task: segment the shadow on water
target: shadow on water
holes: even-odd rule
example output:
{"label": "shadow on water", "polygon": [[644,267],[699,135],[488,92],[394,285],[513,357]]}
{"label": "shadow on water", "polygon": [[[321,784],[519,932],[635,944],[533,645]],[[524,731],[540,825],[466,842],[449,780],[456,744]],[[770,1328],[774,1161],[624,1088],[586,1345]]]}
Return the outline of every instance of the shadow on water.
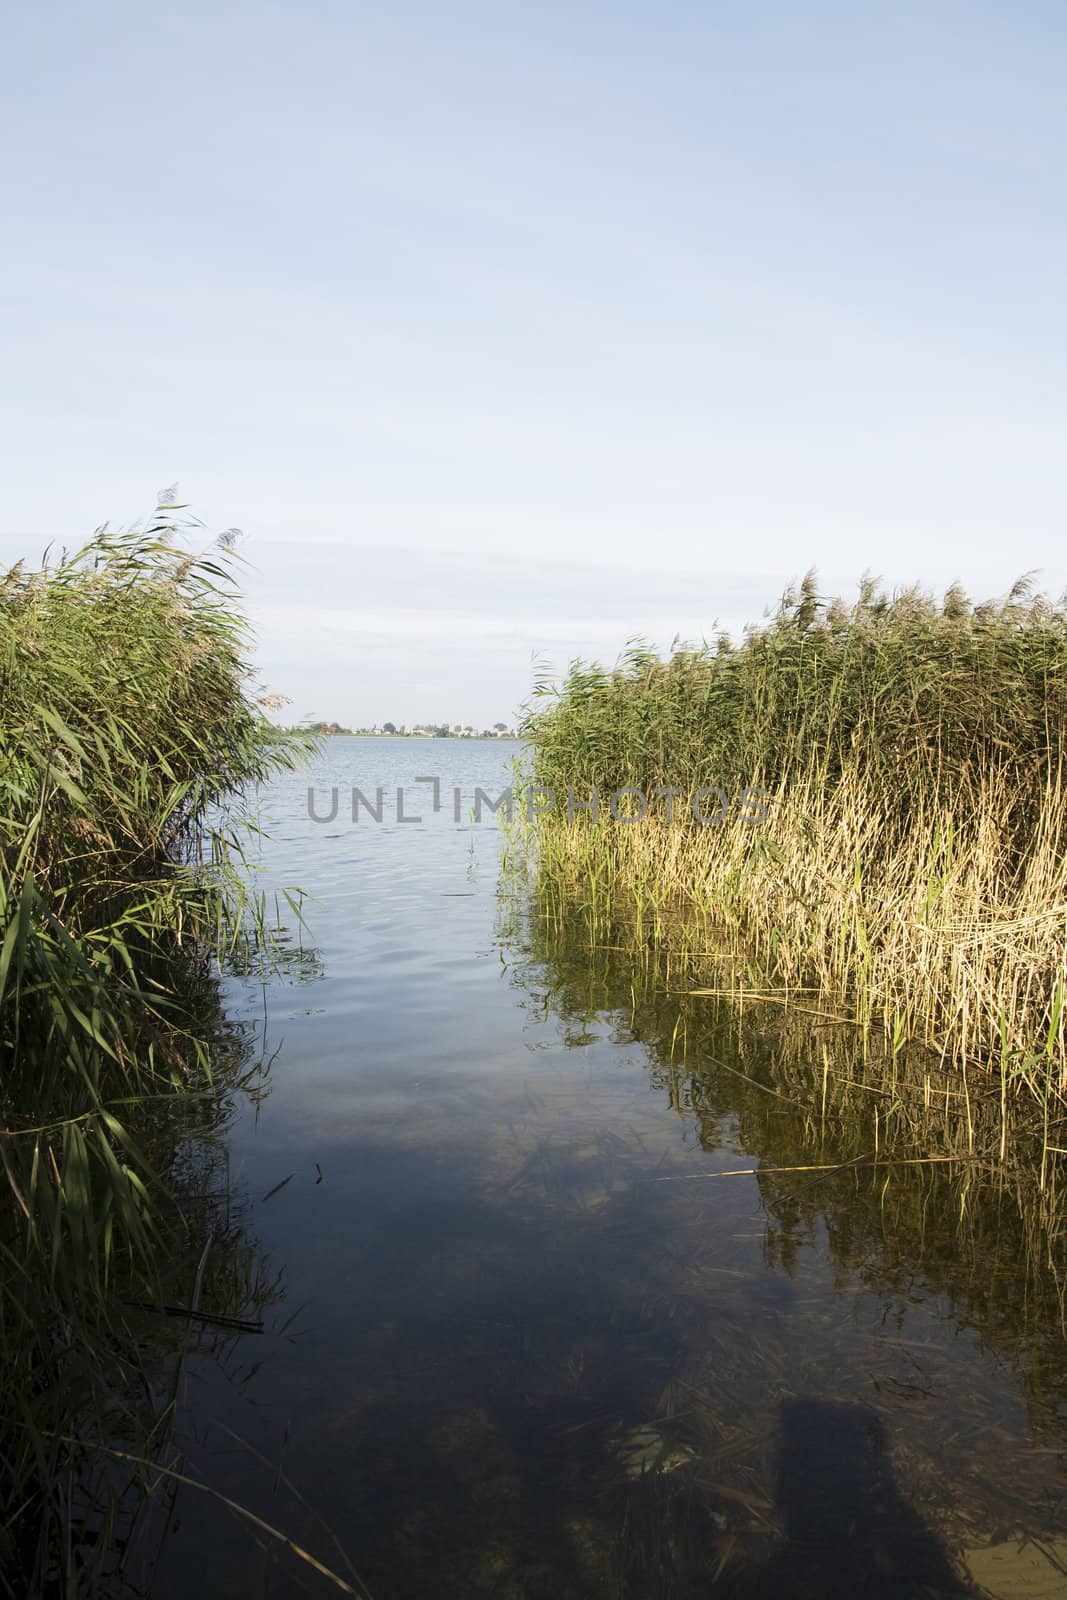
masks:
{"label": "shadow on water", "polygon": [[782,1405],[777,1467],[777,1506],[785,1526],[781,1546],[764,1570],[740,1581],[733,1593],[759,1599],[789,1595],[795,1600],[813,1600],[833,1596],[868,1596],[872,1600],[930,1600],[934,1596],[963,1596],[964,1591],[944,1548],[900,1492],[895,1480],[883,1423],[871,1409],[797,1398]]}
{"label": "shadow on water", "polygon": [[631,1487],[622,1515],[617,1572],[599,1592],[618,1596],[694,1600],[709,1594],[728,1600],[909,1600],[964,1600],[979,1593],[961,1579],[942,1539],[931,1530],[897,1486],[884,1423],[870,1407],[796,1397],[781,1404],[778,1417],[774,1508],[780,1531],[776,1537],[742,1537],[724,1530],[725,1518],[696,1484],[669,1486],[652,1476]]}

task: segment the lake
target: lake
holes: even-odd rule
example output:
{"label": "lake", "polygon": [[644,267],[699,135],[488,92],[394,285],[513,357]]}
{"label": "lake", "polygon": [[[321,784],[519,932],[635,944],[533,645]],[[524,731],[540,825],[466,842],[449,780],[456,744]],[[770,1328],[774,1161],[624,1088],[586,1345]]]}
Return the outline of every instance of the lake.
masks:
{"label": "lake", "polygon": [[[443,1597],[776,1596],[1067,1595],[1067,1366],[1054,1276],[1026,1262],[1025,1224],[1009,1198],[961,1213],[960,1190],[942,1170],[832,1168],[835,1135],[777,1087],[775,1052],[727,1014],[675,998],[659,952],[586,937],[581,920],[548,918],[518,872],[500,874],[501,839],[492,814],[470,819],[475,788],[498,795],[519,748],[510,742],[332,739],[306,773],[280,780],[262,794],[264,884],[306,889],[304,944],[272,980],[229,979],[230,1010],[270,1061],[263,1094],[239,1103],[225,1135],[232,1208],[260,1332],[224,1337],[206,1328],[185,1363],[173,1440],[184,1473],[253,1511],[373,1600]],[[205,1494],[184,1486],[136,1555],[154,1597],[337,1594],[331,1580]],[[353,784],[373,803],[383,788],[382,821],[350,819]],[[407,821],[396,820],[395,788],[406,792]]]}

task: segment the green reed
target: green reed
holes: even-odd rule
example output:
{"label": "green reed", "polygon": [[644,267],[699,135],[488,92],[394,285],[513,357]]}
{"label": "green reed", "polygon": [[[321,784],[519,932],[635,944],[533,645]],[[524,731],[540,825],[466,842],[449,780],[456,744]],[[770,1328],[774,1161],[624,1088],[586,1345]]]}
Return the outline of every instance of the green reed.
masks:
{"label": "green reed", "polygon": [[87,1452],[120,1434],[144,1444],[126,1401],[138,1354],[124,1305],[158,1299],[176,1247],[164,1173],[191,1118],[209,1124],[233,1075],[218,1074],[219,1018],[204,1018],[218,962],[248,959],[270,939],[264,910],[243,871],[241,797],[273,769],[296,764],[304,747],[271,728],[248,666],[249,634],[238,603],[231,538],[224,536],[199,557],[182,545],[176,507],[160,506],[145,529],[128,533],[98,532],[83,549],[29,571],[23,563],[0,575],[0,1285],[0,1327],[7,1379],[0,1428],[0,1569],[50,1575],[59,1592],[82,1592],[71,1547]]}

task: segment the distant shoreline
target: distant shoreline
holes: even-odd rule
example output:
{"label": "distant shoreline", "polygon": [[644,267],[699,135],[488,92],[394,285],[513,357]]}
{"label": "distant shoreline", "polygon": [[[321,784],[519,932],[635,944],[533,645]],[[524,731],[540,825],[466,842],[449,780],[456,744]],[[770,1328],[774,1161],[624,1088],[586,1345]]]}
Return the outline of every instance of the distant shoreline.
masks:
{"label": "distant shoreline", "polygon": [[325,738],[349,737],[353,738],[400,739],[429,741],[438,740],[451,740],[461,742],[488,742],[493,743],[522,742],[519,734],[512,732],[504,734],[478,733],[452,733],[442,734],[405,731],[392,733],[362,730],[320,730],[304,727],[281,728],[282,733],[294,736],[312,734],[316,737]]}

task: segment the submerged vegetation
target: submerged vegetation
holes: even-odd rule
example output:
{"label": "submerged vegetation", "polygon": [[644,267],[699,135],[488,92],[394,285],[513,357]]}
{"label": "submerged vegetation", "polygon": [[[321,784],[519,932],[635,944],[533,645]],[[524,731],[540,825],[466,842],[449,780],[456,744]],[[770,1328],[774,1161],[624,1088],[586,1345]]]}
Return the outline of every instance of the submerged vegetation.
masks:
{"label": "submerged vegetation", "polygon": [[[524,720],[535,786],[584,800],[629,787],[649,797],[648,814],[638,819],[553,811],[536,828],[539,871],[556,894],[606,909],[626,901],[650,933],[668,911],[682,910],[714,927],[722,948],[745,956],[742,989],[829,1013],[885,1038],[888,1063],[916,1044],[955,1077],[953,1098],[973,1143],[972,1086],[994,1094],[1002,1156],[1008,1136],[1008,1103],[1026,1102],[1038,1122],[1040,1180],[1045,1183],[1058,1150],[1067,1074],[1064,999],[1067,941],[1067,816],[1064,761],[1067,750],[1067,613],[1020,582],[1003,602],[974,605],[955,587],[939,602],[915,589],[890,597],[866,580],[854,605],[820,599],[811,573],[764,626],[662,659],[637,646],[612,670],[578,664]],[[664,790],[690,795],[703,787],[724,791],[721,822],[695,822],[683,798],[668,821]],[[734,801],[749,787],[761,788],[767,817],[758,824]]]}
{"label": "submerged vegetation", "polygon": [[0,1330],[6,1368],[0,1431],[0,1567],[11,1593],[79,1593],[114,1560],[118,1512],[132,1472],[113,1452],[150,1459],[166,1431],[168,1402],[154,1393],[144,1360],[149,1338],[175,1341],[160,1313],[169,1300],[209,1304],[213,1279],[220,1320],[263,1298],[251,1269],[230,1273],[242,1246],[205,1208],[185,1210],[204,1185],[187,1140],[224,1122],[230,1092],[248,1076],[247,1051],[223,1022],[215,981],[220,962],[246,962],[264,948],[267,921],[242,869],[243,821],[234,801],[273,769],[295,764],[303,747],[270,726],[247,667],[248,633],[235,598],[229,537],[198,557],[182,545],[175,507],[160,506],[146,529],[121,535],[102,530],[80,551],[30,571],[21,563],[0,576]]}

